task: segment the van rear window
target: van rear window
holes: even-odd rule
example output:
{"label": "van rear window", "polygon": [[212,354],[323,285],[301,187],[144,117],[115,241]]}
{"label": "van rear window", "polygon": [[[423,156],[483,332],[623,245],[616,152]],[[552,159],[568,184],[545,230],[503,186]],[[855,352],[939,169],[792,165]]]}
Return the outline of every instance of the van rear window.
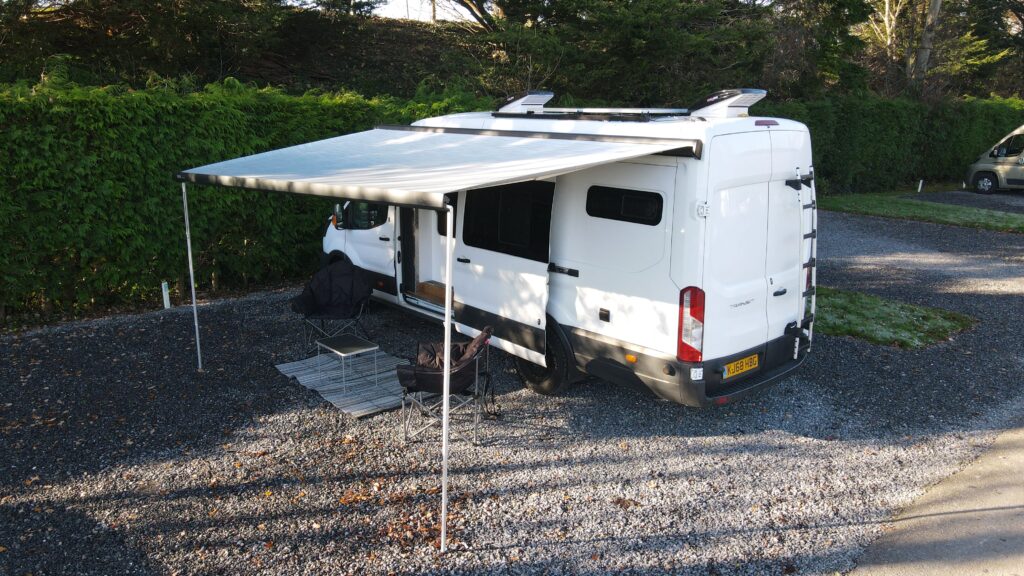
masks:
{"label": "van rear window", "polygon": [[663,205],[663,197],[657,193],[602,186],[591,186],[588,190],[586,205],[586,211],[590,216],[653,226],[658,225],[661,221]]}

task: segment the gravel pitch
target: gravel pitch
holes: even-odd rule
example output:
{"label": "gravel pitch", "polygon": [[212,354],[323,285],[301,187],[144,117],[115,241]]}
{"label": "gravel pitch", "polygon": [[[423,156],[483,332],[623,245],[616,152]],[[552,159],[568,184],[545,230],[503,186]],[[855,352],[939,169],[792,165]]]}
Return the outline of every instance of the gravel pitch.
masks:
{"label": "gravel pitch", "polygon": [[927,201],[948,204],[1024,214],[1024,192],[1018,191],[1003,191],[985,195],[964,191],[950,191],[946,192],[933,192],[907,195],[907,198]]}
{"label": "gravel pitch", "polygon": [[[890,517],[928,486],[968,463],[1024,406],[1021,318],[1024,286],[1024,237],[943,226],[823,212],[821,219],[821,283],[957,310],[981,318],[981,325],[947,343],[914,353],[843,338],[817,337],[814,353],[798,374],[757,397],[721,409],[695,410],[656,400],[648,393],[591,379],[552,399],[523,390],[506,355],[491,355],[502,418],[484,423],[482,446],[456,439],[452,446],[452,553],[441,558],[434,547],[438,529],[439,442],[402,445],[395,411],[356,422],[276,372],[273,364],[301,357],[298,320],[284,309],[290,290],[204,305],[201,312],[207,373],[195,374],[190,312],[187,308],[44,328],[0,340],[0,574],[264,574],[489,572],[515,574],[599,574],[611,571],[686,574],[829,574],[848,570]],[[384,351],[411,356],[416,341],[439,338],[440,326],[376,305],[368,324]]]}

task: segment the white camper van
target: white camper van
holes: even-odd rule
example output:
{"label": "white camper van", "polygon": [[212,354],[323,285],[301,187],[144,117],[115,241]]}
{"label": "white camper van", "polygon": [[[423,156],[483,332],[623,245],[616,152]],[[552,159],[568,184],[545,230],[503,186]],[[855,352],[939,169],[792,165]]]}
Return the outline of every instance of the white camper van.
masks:
{"label": "white camper van", "polygon": [[[804,360],[812,340],[815,296],[816,209],[810,135],[806,126],[790,120],[748,117],[747,108],[765,96],[765,91],[745,89],[718,92],[690,109],[564,109],[544,107],[551,93],[533,93],[492,112],[457,114],[423,120],[406,129],[417,131],[619,141],[686,140],[687,145],[653,154],[589,167],[549,177],[451,193],[446,197],[455,210],[454,318],[457,329],[471,335],[487,324],[494,328],[493,344],[518,357],[521,379],[536,392],[552,394],[585,373],[615,382],[642,383],[665,399],[696,407],[727,403],[788,374]],[[322,243],[325,258],[346,256],[376,277],[375,297],[441,319],[444,311],[445,221],[444,212],[351,200],[338,204]]]}

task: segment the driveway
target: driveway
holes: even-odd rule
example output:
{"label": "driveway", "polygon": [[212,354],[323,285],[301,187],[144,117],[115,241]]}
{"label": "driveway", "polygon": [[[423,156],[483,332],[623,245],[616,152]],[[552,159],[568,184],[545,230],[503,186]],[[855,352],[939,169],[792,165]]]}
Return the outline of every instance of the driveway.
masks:
{"label": "driveway", "polygon": [[[397,412],[354,422],[277,373],[272,364],[301,356],[298,320],[285,310],[289,292],[266,293],[202,306],[206,374],[194,373],[190,310],[184,308],[44,329],[0,339],[0,574],[412,573],[457,572],[602,574],[611,571],[684,574],[827,574],[849,570],[886,521],[925,489],[971,461],[1024,406],[1021,317],[1024,243],[1021,236],[840,214],[821,213],[820,282],[963,312],[980,319],[980,325],[951,342],[913,353],[848,339],[817,336],[814,353],[798,374],[757,397],[721,409],[695,410],[656,400],[648,393],[589,379],[556,399],[523,391],[506,356],[492,355],[502,418],[484,425],[485,444],[452,443],[453,552],[442,558],[435,552],[439,443],[401,444]],[[411,356],[416,341],[439,338],[440,327],[376,306],[367,324],[384,350],[400,356]]]}
{"label": "driveway", "polygon": [[947,191],[945,192],[937,192],[914,194],[907,195],[908,198],[953,205],[972,207],[1024,214],[1024,191],[1002,191],[987,195],[983,195],[965,191]]}

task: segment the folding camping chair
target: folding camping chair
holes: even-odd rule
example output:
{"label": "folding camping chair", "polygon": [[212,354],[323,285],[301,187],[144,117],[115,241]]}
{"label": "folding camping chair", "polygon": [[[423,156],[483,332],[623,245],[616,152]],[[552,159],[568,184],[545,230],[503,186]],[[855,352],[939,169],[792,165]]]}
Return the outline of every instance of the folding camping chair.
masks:
{"label": "folding camping chair", "polygon": [[[443,406],[444,343],[422,343],[418,344],[418,352],[415,365],[400,365],[396,367],[399,381],[403,389],[402,410],[403,440],[407,442],[431,427],[441,423]],[[493,330],[489,325],[470,342],[451,344],[452,360],[450,368],[450,414],[467,409],[473,410],[473,442],[477,443],[479,425],[486,393],[493,388],[489,371],[488,342]],[[414,413],[420,413],[420,422],[414,427],[412,421]],[[483,371],[480,365],[481,356],[485,356]]]}
{"label": "folding camping chair", "polygon": [[345,257],[333,261],[315,273],[300,295],[291,300],[291,310],[303,315],[303,336],[307,353],[316,347],[316,341],[348,333],[355,334],[357,330],[369,339],[369,334],[362,322],[362,316],[366,311],[372,288],[366,273]]}

